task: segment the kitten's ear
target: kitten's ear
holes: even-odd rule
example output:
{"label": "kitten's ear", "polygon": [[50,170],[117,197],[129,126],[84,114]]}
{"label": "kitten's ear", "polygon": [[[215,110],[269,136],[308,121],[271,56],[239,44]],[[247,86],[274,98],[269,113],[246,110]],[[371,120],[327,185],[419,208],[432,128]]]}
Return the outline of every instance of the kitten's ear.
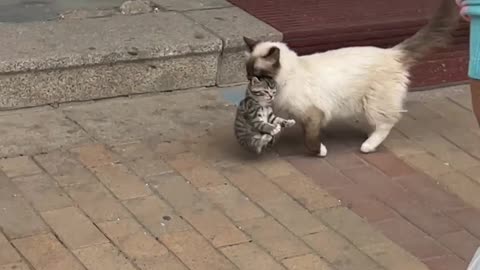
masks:
{"label": "kitten's ear", "polygon": [[255,84],[253,85],[258,84],[260,83],[260,79],[259,81],[258,77],[253,77],[251,80],[252,84]]}
{"label": "kitten's ear", "polygon": [[255,47],[257,45],[261,42],[247,37],[243,37],[244,42],[247,46],[250,52],[253,51],[253,50]]}
{"label": "kitten's ear", "polygon": [[275,47],[271,47],[267,54],[264,58],[270,61],[274,62],[278,62],[280,57],[280,50],[279,48],[274,46]]}

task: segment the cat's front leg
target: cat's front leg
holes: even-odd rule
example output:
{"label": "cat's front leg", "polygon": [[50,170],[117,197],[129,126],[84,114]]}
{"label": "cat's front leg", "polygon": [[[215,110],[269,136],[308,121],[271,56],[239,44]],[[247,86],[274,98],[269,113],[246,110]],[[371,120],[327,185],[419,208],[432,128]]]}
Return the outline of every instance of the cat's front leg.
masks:
{"label": "cat's front leg", "polygon": [[281,126],[282,127],[286,128],[294,126],[296,123],[297,122],[293,119],[287,119],[289,120],[276,116],[275,115],[275,119],[272,122]]}
{"label": "cat's front leg", "polygon": [[261,122],[257,128],[259,130],[264,133],[267,133],[272,135],[273,136],[277,134],[281,131],[281,126],[278,124],[273,124],[266,122]]}

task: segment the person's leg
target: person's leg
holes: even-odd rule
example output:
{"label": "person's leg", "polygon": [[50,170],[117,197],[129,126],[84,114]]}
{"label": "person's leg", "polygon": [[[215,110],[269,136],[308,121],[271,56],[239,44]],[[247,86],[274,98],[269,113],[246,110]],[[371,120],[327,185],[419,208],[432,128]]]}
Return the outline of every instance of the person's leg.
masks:
{"label": "person's leg", "polygon": [[470,82],[471,90],[472,103],[473,111],[480,125],[480,0],[474,0],[472,1],[466,1],[467,5],[466,12],[469,16],[470,20],[470,43],[469,76],[471,79],[471,84]]}

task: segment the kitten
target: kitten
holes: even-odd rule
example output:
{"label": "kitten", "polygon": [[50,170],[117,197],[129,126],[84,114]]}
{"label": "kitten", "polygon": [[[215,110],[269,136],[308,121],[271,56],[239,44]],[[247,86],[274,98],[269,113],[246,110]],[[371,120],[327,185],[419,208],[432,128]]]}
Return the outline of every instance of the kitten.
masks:
{"label": "kitten", "polygon": [[276,94],[276,86],[273,80],[269,79],[260,79],[253,77],[248,84],[245,97],[240,103],[237,109],[236,117],[234,127],[234,131],[239,144],[249,150],[259,154],[264,150],[271,147],[275,141],[275,136],[280,132],[282,127],[290,127],[295,124],[295,120],[288,120],[278,117],[274,114],[271,106]]}
{"label": "kitten", "polygon": [[260,42],[247,38],[243,38],[249,49],[249,54],[246,66],[248,76],[272,77],[278,85],[278,94],[274,103],[275,110],[288,114],[301,123],[304,129],[306,146],[308,150],[322,157],[327,155],[327,148],[321,143],[320,130],[333,119],[364,115],[373,129],[369,137],[361,146],[361,151],[365,153],[373,152],[386,138],[396,123],[400,120],[409,83],[410,69],[422,57],[436,47],[445,47],[451,39],[451,34],[456,28],[460,17],[454,0],[442,0],[442,4],[428,24],[413,36],[392,48],[362,47],[351,47],[303,56],[299,56],[282,42]]}

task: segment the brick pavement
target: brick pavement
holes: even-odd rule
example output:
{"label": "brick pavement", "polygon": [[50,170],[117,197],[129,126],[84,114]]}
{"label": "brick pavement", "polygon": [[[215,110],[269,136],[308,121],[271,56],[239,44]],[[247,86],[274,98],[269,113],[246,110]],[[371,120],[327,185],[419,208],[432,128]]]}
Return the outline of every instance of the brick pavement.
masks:
{"label": "brick pavement", "polygon": [[[419,99],[408,103],[409,111],[383,147],[376,153],[362,156],[357,149],[362,138],[359,133],[330,131],[326,142],[329,148],[329,155],[325,160],[304,156],[300,144],[292,139],[295,133],[287,134],[275,152],[256,160],[246,154],[233,142],[230,126],[223,120],[218,119],[200,136],[178,135],[178,139],[159,139],[152,135],[120,142],[105,140],[92,134],[91,142],[71,145],[54,150],[0,159],[0,270],[110,269],[231,270],[351,270],[355,269],[402,270],[464,270],[480,241],[480,144],[475,143],[480,134],[474,127],[465,93],[456,93],[429,99]],[[143,107],[144,98],[130,100],[129,106]],[[88,129],[95,130],[95,121],[88,121]],[[230,114],[233,109],[217,106]],[[116,101],[103,101],[114,107]]]}

